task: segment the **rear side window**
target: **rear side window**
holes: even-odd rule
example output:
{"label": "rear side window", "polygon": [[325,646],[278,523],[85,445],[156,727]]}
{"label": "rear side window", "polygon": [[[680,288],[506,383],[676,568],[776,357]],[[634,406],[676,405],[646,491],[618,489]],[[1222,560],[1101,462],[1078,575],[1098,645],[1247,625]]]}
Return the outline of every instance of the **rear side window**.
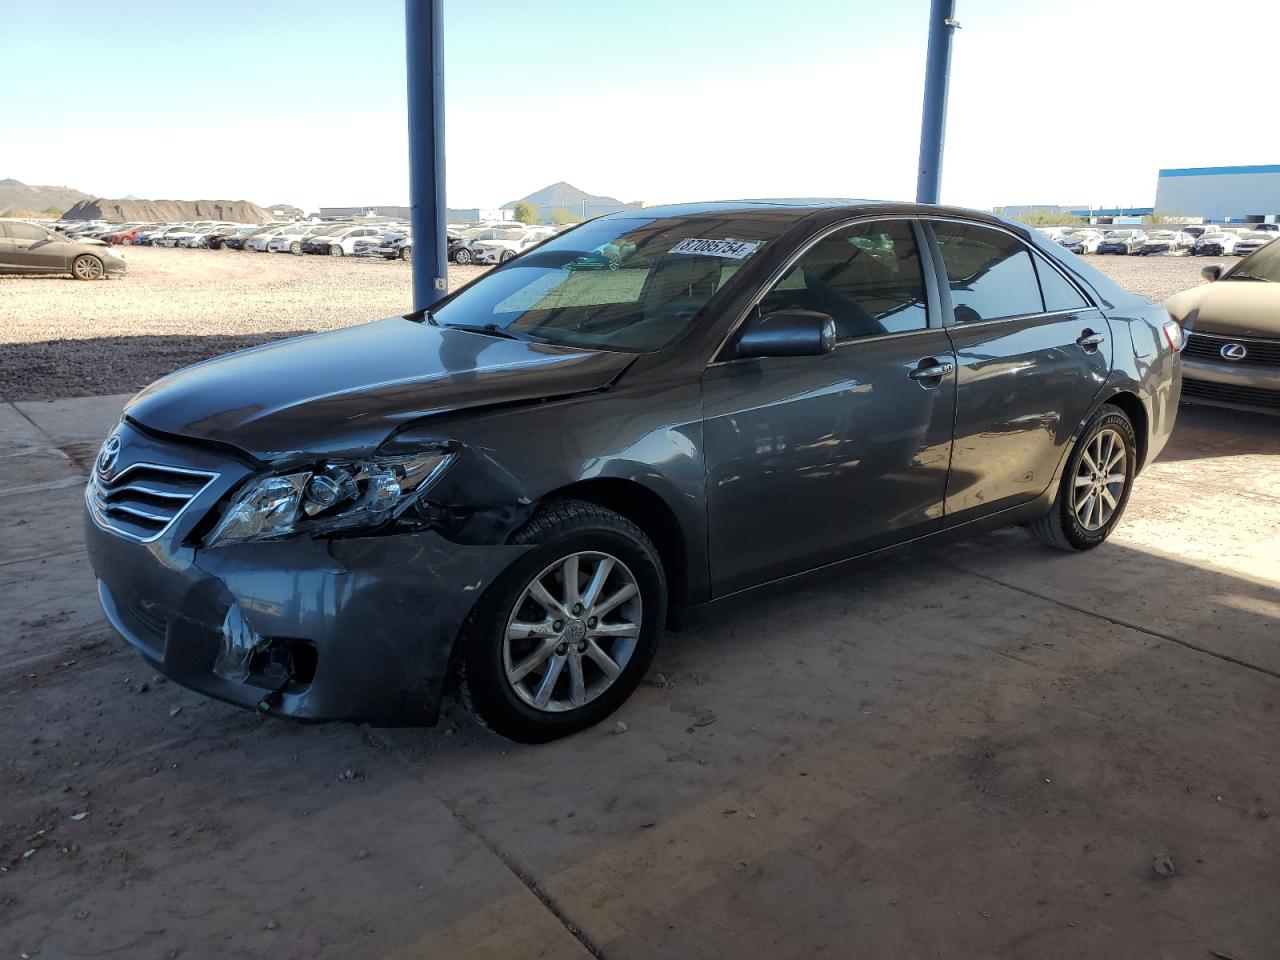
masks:
{"label": "rear side window", "polygon": [[934,222],[932,226],[941,252],[951,294],[955,319],[959,323],[984,321],[1040,313],[1044,310],[1039,286],[1030,253],[1019,240],[1003,232],[975,225],[950,222]]}
{"label": "rear side window", "polygon": [[1042,258],[1037,256],[1036,264],[1040,280],[1046,312],[1082,309],[1087,308],[1089,304],[1076,288],[1055,268]]}
{"label": "rear side window", "polygon": [[852,226],[819,240],[794,263],[762,301],[763,313],[789,308],[804,308],[828,314],[835,320],[838,341],[924,329],[927,325],[926,297],[918,250],[909,221],[879,221]]}

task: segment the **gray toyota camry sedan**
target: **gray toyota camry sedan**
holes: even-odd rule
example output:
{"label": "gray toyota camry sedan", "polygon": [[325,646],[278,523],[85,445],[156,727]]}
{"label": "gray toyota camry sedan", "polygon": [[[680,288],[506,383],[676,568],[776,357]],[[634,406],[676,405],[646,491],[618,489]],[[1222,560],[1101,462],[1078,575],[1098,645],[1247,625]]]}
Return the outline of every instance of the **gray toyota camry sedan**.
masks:
{"label": "gray toyota camry sedan", "polygon": [[425,311],[259,347],[182,369],[138,393],[102,447],[86,492],[88,542],[105,615],[142,656],[174,681],[230,702],[287,717],[432,724],[449,684],[487,726],[518,741],[546,741],[601,721],[633,692],[651,661],[664,626],[678,624],[690,608],[778,579],[940,535],[1019,523],[1049,546],[1080,551],[1102,544],[1119,522],[1135,479],[1167,442],[1179,400],[1181,331],[1162,308],[1122,290],[1083,261],[1021,226],[976,211],[909,204],[787,201],[714,203],[631,210],[591,221],[536,246]]}

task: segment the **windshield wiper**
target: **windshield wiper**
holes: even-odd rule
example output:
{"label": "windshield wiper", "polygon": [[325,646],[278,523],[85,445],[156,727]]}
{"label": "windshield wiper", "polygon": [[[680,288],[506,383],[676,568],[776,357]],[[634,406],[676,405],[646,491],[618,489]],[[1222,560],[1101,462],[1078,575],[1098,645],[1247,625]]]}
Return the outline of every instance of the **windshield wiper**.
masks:
{"label": "windshield wiper", "polygon": [[1267,278],[1249,274],[1233,274],[1226,279],[1235,280],[1246,280],[1264,282],[1273,282]]}
{"label": "windshield wiper", "polygon": [[451,324],[440,325],[447,328],[525,342],[546,342],[544,338],[537,337],[533,335],[518,331],[512,331],[493,323],[479,325]]}

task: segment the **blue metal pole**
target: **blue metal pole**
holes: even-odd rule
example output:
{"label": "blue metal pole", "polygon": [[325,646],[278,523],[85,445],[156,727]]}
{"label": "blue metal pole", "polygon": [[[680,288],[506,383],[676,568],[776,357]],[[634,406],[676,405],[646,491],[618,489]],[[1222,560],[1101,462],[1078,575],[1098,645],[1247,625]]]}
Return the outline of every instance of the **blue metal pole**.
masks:
{"label": "blue metal pole", "polygon": [[447,245],[445,227],[445,209],[443,31],[442,0],[405,0],[411,220],[414,238],[412,271],[414,310],[428,308],[447,293]]}
{"label": "blue metal pole", "polygon": [[960,26],[955,19],[955,0],[931,0],[931,4],[916,199],[920,203],[937,203],[939,199],[952,41],[954,30]]}

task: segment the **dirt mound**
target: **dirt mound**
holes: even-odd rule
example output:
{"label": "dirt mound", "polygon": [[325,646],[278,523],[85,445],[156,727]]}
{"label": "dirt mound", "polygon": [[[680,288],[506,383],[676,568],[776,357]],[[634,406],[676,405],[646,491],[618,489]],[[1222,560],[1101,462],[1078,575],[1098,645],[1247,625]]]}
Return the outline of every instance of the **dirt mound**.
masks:
{"label": "dirt mound", "polygon": [[64,220],[102,220],[118,222],[178,222],[209,219],[249,224],[270,222],[274,219],[268,211],[249,201],[205,200],[140,200],[93,198],[80,201],[63,215]]}

